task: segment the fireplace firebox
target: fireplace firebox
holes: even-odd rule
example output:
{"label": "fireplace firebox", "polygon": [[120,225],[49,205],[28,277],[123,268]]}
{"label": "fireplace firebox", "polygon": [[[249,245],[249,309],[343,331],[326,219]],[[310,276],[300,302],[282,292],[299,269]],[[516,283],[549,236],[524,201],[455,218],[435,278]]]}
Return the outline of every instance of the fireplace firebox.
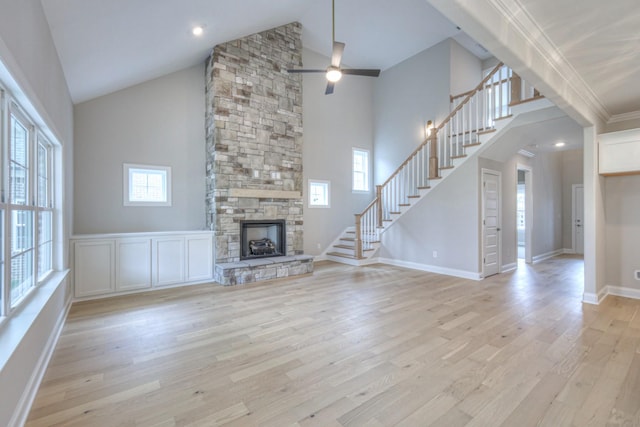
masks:
{"label": "fireplace firebox", "polygon": [[240,259],[243,260],[278,256],[282,256],[286,254],[286,224],[285,220],[242,220],[240,223]]}

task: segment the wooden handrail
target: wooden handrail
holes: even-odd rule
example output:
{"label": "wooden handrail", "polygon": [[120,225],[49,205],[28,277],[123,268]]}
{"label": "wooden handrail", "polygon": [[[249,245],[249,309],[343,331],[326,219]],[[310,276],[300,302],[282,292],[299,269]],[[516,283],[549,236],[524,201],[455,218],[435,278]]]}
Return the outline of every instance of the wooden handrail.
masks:
{"label": "wooden handrail", "polygon": [[[432,144],[429,156],[429,179],[438,178],[438,158],[435,152],[437,148],[437,136],[439,131],[443,129],[462,108],[480,91],[490,86],[486,84],[504,65],[501,61],[475,88],[465,94],[466,98],[456,106],[442,122],[436,127],[431,127],[429,135],[406,159],[389,177],[383,184],[376,186],[376,198],[360,213],[355,215],[356,224],[355,253],[357,259],[363,259],[362,234],[362,218],[376,207],[375,221],[380,228],[383,208],[382,189],[388,185],[403,169],[425,146],[431,142]],[[502,82],[491,85],[502,84]]]}
{"label": "wooden handrail", "polygon": [[[437,132],[443,128],[452,118],[455,114],[458,111],[479,91],[483,89],[486,82],[493,77],[493,75],[504,65],[501,61],[474,89],[469,92],[466,99],[459,104],[445,119],[437,128],[432,128],[431,135],[437,134]],[[393,179],[430,140],[430,138],[426,138],[408,157],[390,176],[382,185],[384,187]]]}
{"label": "wooden handrail", "polygon": [[[478,89],[471,89],[471,90],[461,93],[457,95],[450,95],[450,102],[452,102],[457,99],[460,98],[467,96],[470,94],[474,93]],[[497,86],[504,83],[508,82],[513,79],[508,77],[501,80],[497,82],[491,82],[491,83],[484,86],[483,89],[489,88],[493,86]]]}
{"label": "wooden handrail", "polygon": [[450,113],[441,123],[436,129],[431,131],[436,133],[442,129],[463,106],[467,104],[476,93],[483,89],[486,82],[490,80],[493,76],[504,64],[501,61],[467,96],[463,101],[454,108]]}

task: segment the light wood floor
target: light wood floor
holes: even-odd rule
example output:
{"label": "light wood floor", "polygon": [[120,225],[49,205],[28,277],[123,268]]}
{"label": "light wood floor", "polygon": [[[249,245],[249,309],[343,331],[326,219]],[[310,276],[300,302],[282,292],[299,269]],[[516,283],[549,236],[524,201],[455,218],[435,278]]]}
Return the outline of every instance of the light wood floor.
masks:
{"label": "light wood floor", "polygon": [[289,426],[566,426],[640,426],[640,302],[611,296],[600,307],[581,304],[582,260],[561,256],[533,267],[524,265],[516,271],[477,282],[381,265],[359,268],[320,262],[313,276],[252,285],[223,288],[217,285],[205,285],[74,304],[30,416],[27,426]]}

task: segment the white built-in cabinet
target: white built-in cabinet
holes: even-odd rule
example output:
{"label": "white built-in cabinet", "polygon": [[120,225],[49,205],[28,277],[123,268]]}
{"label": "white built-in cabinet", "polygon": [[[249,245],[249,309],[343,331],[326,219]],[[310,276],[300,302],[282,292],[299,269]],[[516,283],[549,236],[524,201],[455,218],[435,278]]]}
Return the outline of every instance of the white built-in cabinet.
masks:
{"label": "white built-in cabinet", "polygon": [[599,134],[599,173],[602,175],[617,175],[640,174],[640,129],[629,130]]}
{"label": "white built-in cabinet", "polygon": [[211,232],[201,231],[196,232],[146,233],[131,233],[100,235],[85,235],[72,237],[71,242],[74,288],[75,297],[81,299],[126,293],[166,286],[205,282],[213,279],[213,236]]}

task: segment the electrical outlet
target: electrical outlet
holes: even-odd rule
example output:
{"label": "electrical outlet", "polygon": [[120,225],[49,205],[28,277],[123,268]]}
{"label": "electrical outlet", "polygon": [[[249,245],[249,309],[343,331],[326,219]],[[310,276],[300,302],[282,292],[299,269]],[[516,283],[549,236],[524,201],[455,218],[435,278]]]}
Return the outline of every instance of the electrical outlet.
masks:
{"label": "electrical outlet", "polygon": [[437,250],[434,250],[432,256],[433,254],[433,258],[437,258],[438,257],[438,253]]}

